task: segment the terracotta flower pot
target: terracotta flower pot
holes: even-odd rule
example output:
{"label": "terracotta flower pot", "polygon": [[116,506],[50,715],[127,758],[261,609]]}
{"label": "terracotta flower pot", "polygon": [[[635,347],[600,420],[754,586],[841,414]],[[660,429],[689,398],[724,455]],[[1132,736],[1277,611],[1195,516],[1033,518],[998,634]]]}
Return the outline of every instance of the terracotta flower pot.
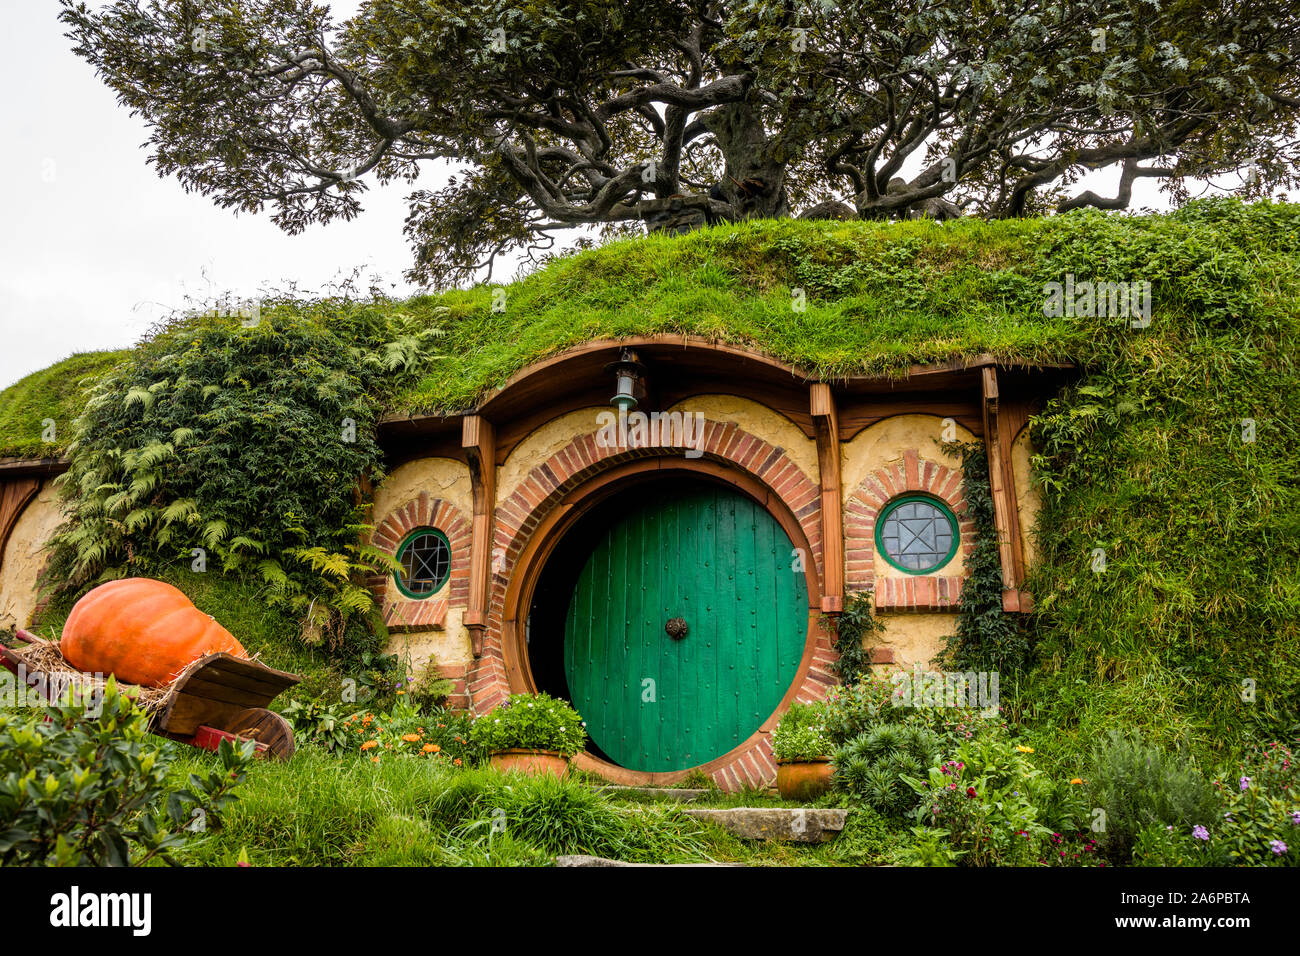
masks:
{"label": "terracotta flower pot", "polygon": [[811,801],[827,791],[830,787],[832,772],[832,766],[829,757],[795,761],[778,761],[777,778],[777,787],[782,799],[804,802]]}
{"label": "terracotta flower pot", "polygon": [[514,772],[537,776],[549,774],[561,779],[567,776],[569,765],[569,758],[556,751],[533,749],[511,748],[506,750],[494,751],[488,756],[492,767],[502,772]]}

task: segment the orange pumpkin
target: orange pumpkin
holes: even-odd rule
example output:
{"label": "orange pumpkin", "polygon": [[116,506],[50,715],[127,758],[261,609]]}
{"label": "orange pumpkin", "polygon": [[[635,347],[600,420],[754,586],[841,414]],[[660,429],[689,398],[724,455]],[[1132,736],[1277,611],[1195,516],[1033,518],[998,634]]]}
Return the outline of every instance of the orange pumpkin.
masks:
{"label": "orange pumpkin", "polygon": [[239,641],[210,616],[198,610],[180,590],[165,582],[143,578],[127,578],[99,585],[76,602],[64,626],[59,647],[66,661],[82,672],[114,674],[119,680],[150,687],[166,687],[193,661],[211,653],[224,652],[243,658],[249,657]]}

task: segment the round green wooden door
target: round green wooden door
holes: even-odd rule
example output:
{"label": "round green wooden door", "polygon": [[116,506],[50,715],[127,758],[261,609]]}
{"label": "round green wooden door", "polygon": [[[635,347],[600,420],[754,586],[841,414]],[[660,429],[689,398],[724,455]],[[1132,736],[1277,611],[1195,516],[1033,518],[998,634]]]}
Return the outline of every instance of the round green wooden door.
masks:
{"label": "round green wooden door", "polygon": [[803,652],[808,627],[808,598],[802,564],[784,530],[766,510],[747,497],[722,487],[692,486],[685,490],[652,492],[642,497],[602,533],[578,578],[565,621],[564,664],[572,702],[585,719],[591,739],[617,765],[641,771],[670,771],[694,767],[724,754],[747,739],[772,714],[790,687]]}

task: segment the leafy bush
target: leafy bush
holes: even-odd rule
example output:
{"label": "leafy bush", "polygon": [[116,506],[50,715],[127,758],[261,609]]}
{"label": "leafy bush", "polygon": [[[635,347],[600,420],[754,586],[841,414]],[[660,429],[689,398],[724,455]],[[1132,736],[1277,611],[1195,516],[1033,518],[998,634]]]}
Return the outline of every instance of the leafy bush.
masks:
{"label": "leafy bush", "polygon": [[1220,795],[1222,812],[1204,830],[1203,840],[1230,865],[1300,865],[1300,769],[1290,749],[1276,742],[1265,747],[1253,746],[1235,779],[1215,782],[1214,786]]}
{"label": "leafy bush", "polygon": [[893,705],[894,687],[888,680],[869,674],[856,685],[836,688],[828,695],[825,719],[826,730],[832,744],[838,747],[866,732],[881,723],[895,723],[903,721],[908,715],[905,708]]}
{"label": "leafy bush", "polygon": [[1214,794],[1209,784],[1184,753],[1173,753],[1148,742],[1137,732],[1125,734],[1112,730],[1094,752],[1089,792],[1097,807],[1104,811],[1104,829],[1099,841],[1103,854],[1113,863],[1128,863],[1140,832],[1152,825],[1172,826],[1186,830],[1210,821],[1215,810]]}
{"label": "leafy bush", "polygon": [[516,748],[551,750],[570,756],[584,750],[587,738],[585,724],[578,713],[567,703],[543,693],[513,695],[503,704],[473,721],[469,738],[478,747],[487,752]]}
{"label": "leafy bush", "polygon": [[348,750],[349,742],[345,722],[346,715],[339,704],[324,704],[319,701],[294,700],[284,707],[282,715],[292,723],[297,744],[317,746],[332,754],[340,754]]}
{"label": "leafy bush", "polygon": [[218,753],[222,769],[189,776],[189,787],[168,789],[167,779],[173,746],[152,746],[146,714],[110,680],[96,706],[74,705],[70,696],[57,705],[24,713],[0,710],[0,863],[7,865],[110,866],[140,865],[155,859],[169,860],[171,852],[185,843],[188,833],[220,824],[220,811],[234,799],[255,751],[251,741],[236,747],[223,740]]}
{"label": "leafy bush", "polygon": [[882,724],[860,734],[837,749],[833,758],[832,785],[838,790],[864,802],[882,815],[898,817],[915,807],[918,799],[905,781],[905,777],[919,777],[942,756],[939,736],[926,726],[914,724]]}
{"label": "leafy bush", "polygon": [[953,759],[931,768],[925,781],[908,776],[906,782],[921,799],[913,814],[921,823],[944,831],[946,840],[961,866],[1022,865],[1042,860],[1048,841],[1062,838],[1043,823],[1041,807],[1050,800],[1051,781],[1027,759],[1031,749],[1015,743],[1005,734],[987,734],[970,739],[959,746]]}
{"label": "leafy bush", "polygon": [[341,644],[348,623],[373,611],[371,593],[354,579],[361,575],[394,568],[392,557],[359,541],[363,514],[357,481],[380,476],[382,453],[373,435],[382,395],[428,357],[427,346],[439,327],[407,328],[400,316],[326,302],[307,315],[269,305],[259,324],[248,328],[234,318],[181,317],[145,341],[100,379],[76,424],[69,471],[59,479],[71,519],[53,540],[50,578],[62,590],[76,590],[98,578],[142,573],[201,560],[206,571],[222,570],[254,575],[264,583],[268,599],[301,617],[305,642]]}
{"label": "leafy bush", "polygon": [[794,702],[782,717],[772,735],[772,745],[775,758],[782,761],[796,761],[828,757],[833,746],[825,726],[827,706],[824,702],[805,703]]}

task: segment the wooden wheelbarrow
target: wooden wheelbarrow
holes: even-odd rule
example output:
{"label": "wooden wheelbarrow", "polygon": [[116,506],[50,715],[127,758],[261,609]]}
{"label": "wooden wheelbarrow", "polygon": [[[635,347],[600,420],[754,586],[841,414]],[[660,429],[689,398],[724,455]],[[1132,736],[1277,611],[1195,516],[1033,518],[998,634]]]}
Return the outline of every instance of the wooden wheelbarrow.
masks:
{"label": "wooden wheelbarrow", "polygon": [[[241,659],[224,652],[202,657],[188,665],[167,689],[161,702],[150,710],[150,732],[196,747],[215,751],[223,739],[254,740],[258,751],[286,761],[295,751],[293,729],[284,717],[266,708],[277,695],[300,682],[300,676],[273,669],[257,661]],[[31,686],[42,688],[56,686],[61,674],[49,672],[49,665],[37,663],[30,658],[32,647],[53,645],[19,628],[14,637],[26,647],[22,650],[0,646],[0,664]]]}

